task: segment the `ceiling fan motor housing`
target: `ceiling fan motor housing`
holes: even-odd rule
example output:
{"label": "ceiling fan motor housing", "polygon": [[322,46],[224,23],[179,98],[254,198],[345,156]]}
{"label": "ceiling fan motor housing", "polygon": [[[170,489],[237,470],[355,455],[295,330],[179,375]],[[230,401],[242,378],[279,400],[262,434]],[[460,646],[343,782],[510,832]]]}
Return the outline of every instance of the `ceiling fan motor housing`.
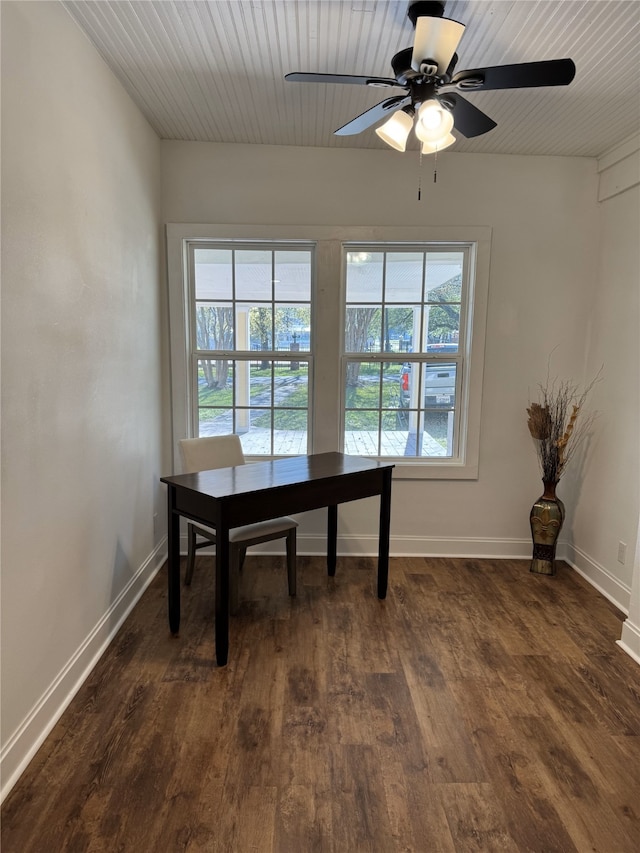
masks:
{"label": "ceiling fan motor housing", "polygon": [[418,17],[443,17],[445,3],[438,0],[414,0],[414,2],[410,2],[408,8],[407,15],[415,28]]}
{"label": "ceiling fan motor housing", "polygon": [[411,65],[411,60],[413,48],[409,47],[399,52],[393,56],[391,63],[394,75],[398,83],[404,86],[408,86],[411,81],[421,76],[420,72],[414,70]]}

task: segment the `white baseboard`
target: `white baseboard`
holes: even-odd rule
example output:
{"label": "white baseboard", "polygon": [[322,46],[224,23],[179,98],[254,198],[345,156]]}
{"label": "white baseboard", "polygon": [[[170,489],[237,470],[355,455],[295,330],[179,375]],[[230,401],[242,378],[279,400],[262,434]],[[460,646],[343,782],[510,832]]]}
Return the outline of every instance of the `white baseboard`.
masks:
{"label": "white baseboard", "polygon": [[[390,549],[394,556],[411,556],[492,559],[527,559],[531,557],[531,539],[504,538],[502,539],[475,537],[458,537],[454,538],[415,536],[392,537]],[[377,538],[375,538],[373,553],[377,554]]]}
{"label": "white baseboard", "polygon": [[621,638],[617,643],[621,648],[640,665],[640,627],[632,624],[628,618],[623,624]]}
{"label": "white baseboard", "polygon": [[[531,539],[447,538],[416,536],[391,537],[390,552],[393,556],[456,557],[510,559],[526,559],[531,557]],[[369,536],[347,535],[338,535],[337,552],[339,556],[376,556],[378,552],[378,534]],[[321,556],[326,554],[326,534],[303,534],[297,533],[297,551],[298,555]],[[265,554],[284,554],[285,550],[283,540],[275,540],[252,548],[253,553],[258,552]],[[199,549],[199,554],[215,554],[215,547]],[[181,539],[181,553],[186,553],[187,547],[186,536]]]}
{"label": "white baseboard", "polygon": [[167,558],[167,543],[165,537],[146,560],[38,701],[28,714],[23,722],[9,739],[0,752],[0,777],[2,781],[0,792],[0,803],[4,800],[82,685],[149,584]]}
{"label": "white baseboard", "polygon": [[559,550],[558,556],[567,562],[592,585],[621,611],[628,616],[631,592],[630,588],[616,578],[605,568],[575,546],[565,543]]}

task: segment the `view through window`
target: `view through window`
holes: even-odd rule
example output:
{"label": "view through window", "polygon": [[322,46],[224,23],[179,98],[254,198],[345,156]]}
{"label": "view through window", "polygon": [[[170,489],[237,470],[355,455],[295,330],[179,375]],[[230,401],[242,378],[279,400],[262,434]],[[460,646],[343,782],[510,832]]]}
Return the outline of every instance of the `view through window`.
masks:
{"label": "view through window", "polygon": [[190,246],[190,265],[192,286],[191,337],[193,395],[198,436],[217,435],[233,432],[240,435],[245,453],[255,455],[296,455],[308,452],[309,370],[311,354],[311,288],[313,268],[313,246],[194,244]]}
{"label": "view through window", "polygon": [[234,433],[240,435],[246,457],[255,459],[339,450],[346,453],[395,460],[395,477],[465,479],[477,476],[491,231],[486,228],[375,228],[346,228],[323,226],[218,226],[168,225],[168,245],[173,427],[176,438]]}
{"label": "view through window", "polygon": [[383,246],[379,245],[345,246],[344,256],[346,287],[345,295],[344,364],[344,449],[348,453],[389,457],[450,458],[457,456],[461,429],[460,404],[465,357],[465,334],[467,326],[468,260],[469,247],[429,247]]}

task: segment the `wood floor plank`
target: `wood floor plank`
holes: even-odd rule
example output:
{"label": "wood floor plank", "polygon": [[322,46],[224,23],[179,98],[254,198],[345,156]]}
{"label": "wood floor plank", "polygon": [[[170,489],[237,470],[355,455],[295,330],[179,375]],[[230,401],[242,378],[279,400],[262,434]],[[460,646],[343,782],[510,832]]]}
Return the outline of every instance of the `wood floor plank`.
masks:
{"label": "wood floor plank", "polygon": [[[515,723],[520,732],[534,743],[541,769],[541,776],[550,797],[578,851],[587,850],[606,851],[611,850],[620,853],[635,851],[638,847],[638,837],[633,835],[633,829],[617,819],[613,810],[594,782],[583,760],[584,756],[572,750],[565,734],[540,716],[520,717]],[[595,813],[599,814],[599,820],[592,820]]]}
{"label": "wood floor plank", "polygon": [[166,575],[160,572],[2,806],[2,853],[283,853],[499,853],[638,853],[640,842],[640,667],[617,646],[622,614],[563,563],[556,577],[531,576],[527,560],[391,558],[388,599],[377,600],[375,561],[367,558],[339,558],[336,578],[328,578],[324,559],[302,556],[298,560],[298,596],[288,597],[284,559],[250,554],[243,571],[240,607],[230,622],[229,665],[215,666],[213,560],[199,555],[191,588],[183,588],[180,638],[170,637],[167,624]]}
{"label": "wood floor plank", "polygon": [[272,849],[286,853],[297,853],[302,850],[311,853],[332,853],[334,846],[332,835],[331,802],[329,787],[315,785],[291,785],[282,787],[277,811],[275,839]]}
{"label": "wood floor plank", "polygon": [[331,784],[334,795],[332,799],[332,834],[334,849],[338,851],[353,851],[359,853],[377,853],[381,850],[393,850],[393,834],[386,802],[386,794],[376,759],[376,751],[372,746],[359,744],[340,744],[331,751]]}
{"label": "wood floor plank", "polygon": [[513,840],[515,850],[543,850],[547,853],[578,853],[545,787],[537,765],[536,755],[529,742],[518,734],[511,722],[513,707],[509,700],[509,688],[478,680],[467,680],[454,683],[451,688],[472,734],[473,743],[481,755],[494,788],[499,791],[504,815],[506,829]]}
{"label": "wood floor plank", "polygon": [[403,658],[403,668],[420,728],[422,744],[426,753],[430,777],[434,783],[452,782],[484,782],[485,774],[484,768],[475,750],[464,721],[460,715],[453,696],[446,685],[441,689],[423,679],[422,675],[424,671],[420,655],[416,654],[413,658]]}
{"label": "wood floor plank", "polygon": [[518,849],[506,826],[507,822],[495,790],[490,783],[458,783],[440,787],[451,833],[456,850],[477,851],[484,853],[511,853]]}

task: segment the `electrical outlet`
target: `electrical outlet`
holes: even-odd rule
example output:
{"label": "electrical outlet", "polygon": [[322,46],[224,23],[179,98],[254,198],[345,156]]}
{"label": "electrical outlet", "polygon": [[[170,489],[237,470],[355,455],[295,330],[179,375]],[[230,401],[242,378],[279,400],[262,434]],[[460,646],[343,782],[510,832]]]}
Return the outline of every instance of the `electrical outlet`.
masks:
{"label": "electrical outlet", "polygon": [[620,563],[624,565],[626,557],[627,544],[619,540],[618,547],[618,554],[617,558]]}

